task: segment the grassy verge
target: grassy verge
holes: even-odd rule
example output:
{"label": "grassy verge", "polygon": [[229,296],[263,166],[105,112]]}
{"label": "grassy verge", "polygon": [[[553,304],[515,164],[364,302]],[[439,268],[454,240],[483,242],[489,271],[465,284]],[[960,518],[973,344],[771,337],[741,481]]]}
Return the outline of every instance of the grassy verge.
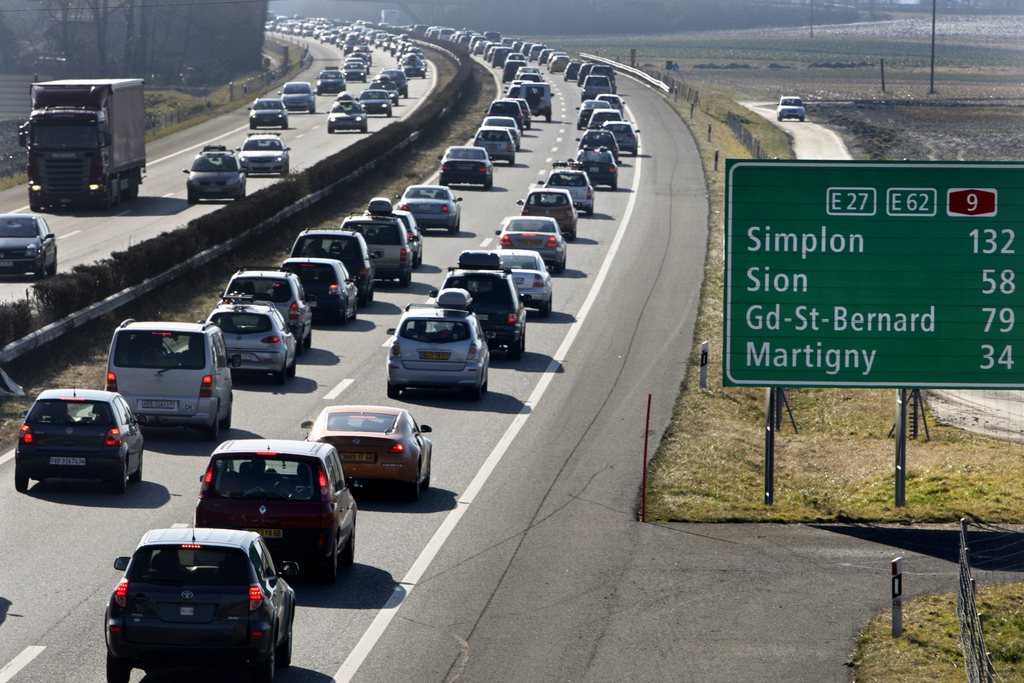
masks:
{"label": "grassy verge", "polygon": [[[28,409],[36,395],[44,389],[58,387],[103,388],[111,330],[122,320],[129,317],[139,320],[203,320],[217,303],[229,276],[240,267],[254,263],[277,263],[285,259],[297,233],[307,228],[336,227],[344,216],[362,210],[371,197],[400,195],[407,185],[420,182],[436,170],[438,157],[448,145],[461,143],[471,137],[479,123],[479,114],[495,96],[493,81],[489,73],[481,68],[473,88],[466,93],[460,106],[462,111],[443,124],[431,127],[408,151],[401,165],[393,164],[374,171],[356,181],[343,193],[289,219],[289,230],[275,231],[253,248],[239,251],[190,274],[188,278],[164,288],[62,338],[61,342],[24,356],[4,369],[24,388],[26,397],[0,400],[0,440],[12,445],[21,424],[20,413]],[[455,75],[455,67],[444,59],[437,59],[439,89]]]}
{"label": "grassy verge", "polygon": [[[874,618],[860,636],[852,659],[856,681],[866,683],[925,681],[932,683],[961,683],[965,680],[964,663],[959,645],[960,629],[956,612],[957,594],[951,593],[922,597],[905,604],[903,612],[904,633],[900,639],[891,637],[891,616],[887,610]],[[1024,584],[1003,584],[978,588],[978,609],[987,616],[984,627],[987,648],[991,654],[998,681],[1024,680],[1024,616]]]}

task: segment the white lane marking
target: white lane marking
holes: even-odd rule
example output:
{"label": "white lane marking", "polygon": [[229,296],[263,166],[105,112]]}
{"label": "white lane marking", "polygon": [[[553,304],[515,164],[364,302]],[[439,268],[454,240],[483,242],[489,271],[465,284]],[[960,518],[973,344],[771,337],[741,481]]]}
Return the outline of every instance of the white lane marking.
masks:
{"label": "white lane marking", "polygon": [[15,456],[15,449],[11,449],[0,457],[0,466],[12,460]]}
{"label": "white lane marking", "polygon": [[545,171],[544,169],[540,169],[539,171],[538,169],[538,176],[543,176],[545,175]]}
{"label": "white lane marking", "polygon": [[175,523],[171,525],[171,528],[176,529],[186,528],[190,528],[192,524],[186,523]]}
{"label": "white lane marking", "polygon": [[305,134],[304,133],[300,133],[295,136],[295,139],[298,139],[304,137]]}
{"label": "white lane marking", "polygon": [[556,142],[562,142],[563,140],[563,138],[561,137],[557,137],[556,140]]}
{"label": "white lane marking", "polygon": [[25,205],[14,210],[13,213],[24,213],[30,210],[31,207],[29,205]]}
{"label": "white lane marking", "polygon": [[481,248],[485,248],[489,246],[492,242],[494,238],[486,238],[481,242],[480,246]]}
{"label": "white lane marking", "polygon": [[7,664],[0,668],[0,683],[5,683],[9,681],[43,651],[46,649],[46,646],[28,646]]}
{"label": "white lane marking", "polygon": [[389,336],[382,345],[382,347],[390,347],[392,344],[394,340],[394,336]]}
{"label": "white lane marking", "polygon": [[348,378],[343,380],[324,396],[324,400],[333,400],[353,383],[354,379]]}
{"label": "white lane marking", "polygon": [[564,134],[566,129],[562,128],[558,130],[559,135],[560,134]]}
{"label": "white lane marking", "polygon": [[131,213],[131,209],[120,212],[114,215],[114,217],[121,217],[129,215]]}
{"label": "white lane marking", "polygon": [[57,239],[64,239],[71,236],[78,234],[82,232],[82,230],[73,230],[63,235],[57,236]]}
{"label": "white lane marking", "polygon": [[459,504],[447,514],[438,528],[334,676],[334,683],[349,683],[381,637],[402,604],[422,577],[434,559],[525,424],[550,384],[575,340],[601,290],[615,256],[622,242],[634,208],[641,174],[641,160],[637,157],[631,193],[622,219],[600,269],[587,296],[561,344],[525,403],[458,500]]}
{"label": "white lane marking", "polygon": [[171,193],[167,193],[163,195],[162,194],[162,198],[169,198],[174,197],[176,193],[172,192]]}
{"label": "white lane marking", "polygon": [[551,148],[551,152],[553,152],[553,153],[558,151],[558,146]]}
{"label": "white lane marking", "polygon": [[553,157],[549,157],[545,159],[545,163],[549,164],[553,161]]}

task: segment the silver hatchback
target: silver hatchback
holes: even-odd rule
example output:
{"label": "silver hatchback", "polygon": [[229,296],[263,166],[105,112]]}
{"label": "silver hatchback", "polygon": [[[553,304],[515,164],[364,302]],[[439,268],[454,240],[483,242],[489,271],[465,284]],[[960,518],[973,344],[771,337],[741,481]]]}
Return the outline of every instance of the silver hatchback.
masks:
{"label": "silver hatchback", "polygon": [[567,256],[567,245],[557,222],[554,218],[539,216],[514,216],[505,218],[496,234],[500,236],[499,243],[501,249],[527,249],[537,252],[546,264],[556,273],[562,272],[565,268]]}
{"label": "silver hatchback", "polygon": [[231,299],[215,308],[208,317],[207,321],[216,325],[221,329],[233,372],[270,373],[278,384],[283,384],[296,373],[296,342],[282,316],[271,302],[258,302],[249,297]]}
{"label": "silver hatchback", "polygon": [[387,396],[392,399],[399,399],[403,391],[411,387],[464,389],[475,400],[480,400],[488,388],[489,354],[487,339],[472,309],[472,297],[464,289],[446,289],[439,292],[435,304],[409,304],[396,327],[388,330],[392,338],[387,357]]}

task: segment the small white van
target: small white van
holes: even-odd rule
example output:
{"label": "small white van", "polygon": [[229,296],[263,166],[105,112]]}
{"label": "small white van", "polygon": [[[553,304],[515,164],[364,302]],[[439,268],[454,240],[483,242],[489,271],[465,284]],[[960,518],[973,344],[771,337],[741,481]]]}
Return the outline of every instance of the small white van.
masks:
{"label": "small white van", "polygon": [[201,429],[207,438],[217,440],[221,428],[228,429],[231,424],[233,396],[231,370],[222,331],[214,323],[139,322],[129,319],[122,322],[114,332],[109,352],[105,389],[122,393],[142,426],[188,426]]}

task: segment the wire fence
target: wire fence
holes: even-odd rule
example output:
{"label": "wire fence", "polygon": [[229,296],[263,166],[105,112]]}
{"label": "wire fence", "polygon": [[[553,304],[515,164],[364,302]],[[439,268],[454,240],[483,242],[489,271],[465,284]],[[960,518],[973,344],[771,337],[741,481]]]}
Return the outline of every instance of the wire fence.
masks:
{"label": "wire fence", "polygon": [[726,124],[751,155],[752,159],[764,159],[770,157],[764,149],[759,139],[753,135],[749,129],[747,128],[743,119],[732,112],[727,112]]}
{"label": "wire fence", "polygon": [[965,665],[966,679],[968,683],[992,683],[996,675],[989,651],[986,646],[983,625],[983,616],[978,609],[976,599],[976,584],[972,574],[969,545],[967,541],[968,529],[971,525],[966,519],[962,519],[960,532],[958,597],[957,602],[957,614],[960,625],[960,636]]}

